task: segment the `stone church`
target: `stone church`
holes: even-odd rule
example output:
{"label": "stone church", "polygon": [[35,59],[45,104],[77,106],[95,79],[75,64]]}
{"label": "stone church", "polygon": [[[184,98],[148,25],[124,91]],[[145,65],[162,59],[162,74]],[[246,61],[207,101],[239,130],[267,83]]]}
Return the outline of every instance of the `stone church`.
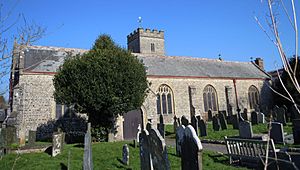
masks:
{"label": "stone church", "polygon": [[[151,84],[149,92],[141,108],[127,113],[117,121],[118,129],[119,133],[114,137],[119,140],[135,137],[138,124],[144,125],[149,119],[155,124],[160,113],[164,116],[166,123],[172,123],[175,115],[178,117],[184,115],[189,118],[194,115],[200,115],[207,120],[211,115],[207,115],[210,109],[214,115],[219,111],[226,111],[226,115],[236,114],[236,110],[247,108],[249,112],[255,109],[265,109],[271,104],[270,97],[271,93],[268,87],[270,80],[270,76],[264,71],[263,60],[257,57],[254,62],[247,62],[225,61],[220,58],[216,59],[196,58],[180,56],[165,56],[164,31],[161,31],[139,28],[127,36],[127,41],[128,49],[142,61],[146,67],[148,80]],[[58,69],[67,55],[81,54],[87,51],[82,49],[40,46],[22,46],[15,43],[14,48],[10,89],[10,97],[11,111],[16,112],[16,124],[19,136],[28,136],[28,130],[34,130],[39,126],[50,120],[56,120],[64,114],[66,107],[55,103],[53,96],[54,88],[52,80]]]}

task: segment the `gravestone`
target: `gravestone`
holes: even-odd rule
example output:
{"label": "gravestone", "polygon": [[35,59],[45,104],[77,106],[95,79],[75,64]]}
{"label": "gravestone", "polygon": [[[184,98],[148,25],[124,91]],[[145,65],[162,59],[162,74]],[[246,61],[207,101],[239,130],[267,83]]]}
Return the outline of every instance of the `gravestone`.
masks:
{"label": "gravestone", "polygon": [[149,137],[150,151],[153,168],[155,170],[169,170],[170,168],[170,163],[169,163],[167,151],[165,141],[160,134],[157,129],[151,129],[149,133]]}
{"label": "gravestone", "polygon": [[287,106],[285,105],[280,106],[285,109],[285,114],[286,122],[290,122],[291,120],[290,121],[290,116],[291,116],[289,111],[288,110]]}
{"label": "gravestone", "polygon": [[152,166],[150,151],[149,136],[148,138],[149,134],[148,132],[145,128],[141,133],[139,137],[140,145],[140,158],[141,170],[151,170],[153,169]]}
{"label": "gravestone", "polygon": [[159,120],[159,124],[157,124],[157,128],[163,138],[165,138],[165,128],[164,119],[162,114],[160,114]]}
{"label": "gravestone", "polygon": [[278,143],[283,144],[284,142],[284,136],[283,127],[282,123],[276,122],[272,122],[271,125],[270,138],[273,139],[274,143],[276,144]]}
{"label": "gravestone", "polygon": [[254,112],[251,112],[251,121],[252,125],[254,125],[258,124],[258,113],[256,111],[252,111]]}
{"label": "gravestone", "polygon": [[220,122],[218,117],[217,116],[213,116],[212,120],[213,126],[213,130],[215,131],[219,131],[220,129]]}
{"label": "gravestone", "polygon": [[13,126],[9,126],[5,128],[2,128],[1,134],[2,133],[3,135],[4,145],[5,147],[9,147],[12,145],[10,144],[17,143],[17,139],[16,128]]}
{"label": "gravestone", "polygon": [[173,130],[176,134],[176,130],[179,125],[178,118],[177,119],[176,114],[173,119],[174,120],[173,125]]}
{"label": "gravestone", "polygon": [[248,112],[247,108],[244,108],[243,112],[241,116],[242,116],[244,120],[248,120],[248,114],[247,116]]}
{"label": "gravestone", "polygon": [[34,146],[34,145],[36,141],[36,131],[30,130],[29,130],[28,145],[30,146]]}
{"label": "gravestone", "polygon": [[237,114],[231,116],[231,120],[233,127],[233,129],[239,129],[239,118]]}
{"label": "gravestone", "polygon": [[274,120],[276,120],[277,113],[279,108],[277,105],[275,105],[272,110],[272,112],[271,112]]}
{"label": "gravestone", "polygon": [[83,170],[92,170],[93,168],[92,152],[91,141],[91,123],[88,123],[87,126],[87,131],[84,138],[84,148],[83,165]]}
{"label": "gravestone", "polygon": [[242,138],[252,138],[253,136],[253,134],[251,122],[245,121],[243,121],[239,123],[239,136]]}
{"label": "gravestone", "polygon": [[276,122],[282,123],[284,127],[286,125],[285,110],[283,107],[281,107],[277,109],[276,112]]}
{"label": "gravestone", "polygon": [[195,130],[197,134],[198,136],[199,134],[198,125],[198,121],[196,117],[197,116],[192,116],[191,119],[191,124]]}
{"label": "gravestone", "polygon": [[202,154],[201,152],[203,148],[201,142],[196,133],[194,129],[191,125],[189,125],[185,128],[184,135],[184,136],[182,144],[181,166],[182,170],[198,170],[202,169]]}
{"label": "gravestone", "polygon": [[182,142],[184,135],[184,131],[185,127],[184,125],[180,125],[176,130],[176,154],[177,156],[181,156],[181,148]]}
{"label": "gravestone", "polygon": [[56,133],[53,133],[52,144],[52,157],[54,157],[61,153],[62,151],[64,141],[63,140],[63,133],[58,132],[54,132]]}
{"label": "gravestone", "polygon": [[294,144],[300,144],[300,119],[293,119],[292,122],[292,128],[293,132]]}
{"label": "gravestone", "polygon": [[212,112],[209,108],[208,113],[208,121],[211,121],[213,116]]}
{"label": "gravestone", "polygon": [[202,119],[200,119],[198,123],[200,131],[200,136],[202,137],[203,136],[207,136],[207,127],[205,121]]}
{"label": "gravestone", "polygon": [[224,112],[219,112],[219,119],[222,130],[223,130],[227,129],[227,125],[225,117],[226,116],[222,113]]}
{"label": "gravestone", "polygon": [[183,115],[181,118],[181,124],[185,126],[189,125],[189,122],[187,118]]}
{"label": "gravestone", "polygon": [[257,116],[258,120],[258,123],[265,123],[265,116],[262,112],[258,112]]}
{"label": "gravestone", "polygon": [[136,140],[137,144],[139,144],[139,136],[141,133],[141,126],[142,125],[138,124],[138,129],[137,127],[138,131],[137,133]]}
{"label": "gravestone", "polygon": [[122,160],[123,164],[128,165],[129,165],[129,149],[126,143],[123,147],[122,157],[123,159]]}

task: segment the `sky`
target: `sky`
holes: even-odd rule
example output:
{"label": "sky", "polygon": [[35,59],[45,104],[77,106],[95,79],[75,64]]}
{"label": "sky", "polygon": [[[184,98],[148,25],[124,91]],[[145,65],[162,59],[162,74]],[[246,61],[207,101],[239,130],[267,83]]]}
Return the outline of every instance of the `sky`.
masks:
{"label": "sky", "polygon": [[[142,17],[141,27],[165,31],[165,47],[166,55],[171,56],[185,56],[209,58],[219,58],[219,53],[222,59],[232,61],[251,61],[250,57],[254,58],[259,57],[264,58],[265,70],[270,71],[282,66],[276,47],[274,45],[258,25],[254,18],[256,16],[270,35],[270,28],[267,23],[268,18],[265,0],[228,0],[212,0],[208,1],[200,0],[153,0],[149,1],[137,0],[45,0],[0,0],[2,4],[2,15],[11,11],[10,19],[6,21],[11,23],[18,22],[5,34],[11,44],[13,35],[16,35],[18,26],[24,24],[22,19],[17,19],[20,14],[24,15],[27,22],[35,23],[46,28],[46,35],[33,45],[66,47],[90,49],[97,37],[101,34],[109,34],[117,44],[125,48],[127,47],[127,43],[126,36],[139,27],[138,17]],[[294,55],[295,47],[293,30],[284,13],[280,7],[276,9],[278,15],[280,34],[286,52],[288,56]],[[288,10],[290,10],[290,1],[283,0],[286,4]],[[296,7],[300,7],[300,1],[296,1]],[[299,19],[300,11],[297,15]]]}

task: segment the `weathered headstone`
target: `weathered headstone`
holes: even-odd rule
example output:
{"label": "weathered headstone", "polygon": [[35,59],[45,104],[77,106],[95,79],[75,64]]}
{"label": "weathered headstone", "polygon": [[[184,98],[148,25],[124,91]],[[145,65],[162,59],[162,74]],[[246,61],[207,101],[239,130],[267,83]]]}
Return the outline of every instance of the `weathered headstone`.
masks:
{"label": "weathered headstone", "polygon": [[217,116],[213,116],[212,120],[213,126],[213,130],[215,131],[219,131],[220,129],[220,122],[218,117]]}
{"label": "weathered headstone", "polygon": [[208,113],[208,121],[211,121],[213,116],[212,112],[209,108]]}
{"label": "weathered headstone", "polygon": [[248,120],[248,112],[247,108],[244,108],[242,115],[242,116],[244,120]]}
{"label": "weathered headstone", "polygon": [[35,144],[36,140],[36,131],[30,130],[29,131],[28,144],[29,146],[33,146]]}
{"label": "weathered headstone", "polygon": [[123,164],[128,165],[129,165],[129,148],[126,143],[123,147],[122,157],[123,159],[122,160]]}
{"label": "weathered headstone", "polygon": [[201,170],[202,168],[202,154],[201,152],[203,148],[201,142],[196,133],[194,129],[191,125],[188,125],[185,129],[184,137],[183,139],[182,146],[181,165],[182,170]]}
{"label": "weathered headstone", "polygon": [[9,147],[12,145],[10,144],[17,143],[17,139],[16,128],[12,126],[9,126],[5,128],[2,128],[2,132],[1,132],[3,135],[4,145],[5,147]]}
{"label": "weathered headstone", "polygon": [[165,128],[164,119],[162,114],[160,114],[159,120],[159,124],[157,124],[157,128],[163,138],[165,138]]}
{"label": "weathered headstone", "polygon": [[294,144],[300,144],[300,119],[293,119],[292,122],[292,128],[293,132]]}
{"label": "weathered headstone", "polygon": [[198,121],[196,117],[197,116],[192,116],[191,119],[191,124],[195,130],[198,135],[199,135],[198,125]]}
{"label": "weathered headstone", "polygon": [[245,121],[243,121],[239,123],[239,136],[242,138],[252,138],[253,136],[253,134],[251,122]]}
{"label": "weathered headstone", "polygon": [[92,170],[93,168],[92,154],[91,139],[91,123],[88,123],[87,131],[84,138],[84,148],[83,165],[83,170]]}
{"label": "weathered headstone", "polygon": [[184,125],[180,125],[176,130],[176,152],[177,156],[181,156],[181,148],[182,142],[184,135],[184,131],[185,127]]}
{"label": "weathered headstone", "polygon": [[237,114],[231,116],[231,120],[233,127],[233,129],[239,129],[239,118]]}
{"label": "weathered headstone", "polygon": [[277,109],[276,112],[276,121],[283,124],[284,127],[286,124],[285,109],[282,107],[281,107]]}
{"label": "weathered headstone", "polygon": [[201,118],[198,122],[199,127],[200,131],[200,136],[202,137],[203,136],[207,136],[207,127],[205,121],[202,119]]}
{"label": "weathered headstone", "polygon": [[252,111],[254,112],[251,112],[251,121],[252,125],[254,125],[258,124],[258,115],[256,111]]}
{"label": "weathered headstone", "polygon": [[140,156],[141,166],[141,170],[152,170],[152,164],[150,151],[149,136],[148,138],[149,134],[148,132],[145,128],[141,133],[139,137],[140,145]]}
{"label": "weathered headstone", "polygon": [[56,132],[53,134],[52,143],[52,156],[54,157],[62,152],[63,142],[64,144],[63,137],[63,133]]}
{"label": "weathered headstone", "polygon": [[283,127],[282,123],[276,122],[272,122],[271,125],[270,138],[273,139],[274,143],[278,143],[283,144],[284,142],[284,136]]}
{"label": "weathered headstone", "polygon": [[257,116],[258,120],[258,123],[265,123],[265,117],[264,113],[260,112],[258,112]]}
{"label": "weathered headstone", "polygon": [[224,112],[219,112],[219,119],[222,130],[223,130],[227,129],[227,125],[225,117],[226,116],[222,113]]}
{"label": "weathered headstone", "polygon": [[169,163],[167,151],[165,141],[160,134],[156,129],[151,129],[149,133],[149,142],[151,150],[150,149],[152,163],[153,167],[154,170],[169,170],[170,168],[170,163]]}
{"label": "weathered headstone", "polygon": [[183,115],[181,118],[181,124],[185,126],[189,125],[189,122],[187,118]]}

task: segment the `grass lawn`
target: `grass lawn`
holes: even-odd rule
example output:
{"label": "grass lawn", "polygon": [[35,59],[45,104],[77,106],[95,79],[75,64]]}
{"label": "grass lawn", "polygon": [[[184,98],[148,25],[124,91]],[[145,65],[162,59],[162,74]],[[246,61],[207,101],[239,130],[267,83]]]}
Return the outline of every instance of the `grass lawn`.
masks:
{"label": "grass lawn", "polygon": [[[65,145],[62,153],[54,158],[46,153],[34,153],[18,155],[14,154],[9,154],[3,157],[0,161],[0,169],[6,170],[14,168],[12,169],[33,170],[37,170],[46,169],[44,170],[66,169],[68,164],[68,154],[70,151],[70,170],[82,170],[83,150],[82,145]],[[130,170],[128,169],[138,170],[140,169],[139,148],[133,148],[130,142],[120,142],[110,143],[105,142],[93,144],[92,148],[94,169],[99,170],[99,169],[104,170],[123,169]],[[230,166],[228,165],[229,161],[227,156],[222,155],[212,152],[208,151],[204,151],[203,156],[203,169],[242,169],[244,168]],[[171,165],[171,169],[179,170],[181,165],[179,157],[175,156],[175,148],[168,147],[168,156]],[[122,147],[125,143],[129,144],[130,154],[130,165],[126,166],[121,163],[122,155]]]}
{"label": "grass lawn", "polygon": [[[200,137],[200,139],[222,140],[224,140],[224,136],[237,136],[239,135],[239,131],[233,128],[231,124],[228,124],[228,129],[226,130],[214,131],[212,126],[212,122],[207,122],[207,136],[203,137]],[[260,124],[258,125],[253,125],[252,127],[254,135],[255,134],[265,134],[268,132],[267,125],[268,124]],[[166,125],[166,135],[171,138],[175,138],[175,134],[173,129],[173,125]],[[292,132],[292,123],[288,122],[286,126],[284,126],[284,132],[288,133],[286,134],[291,134]]]}

